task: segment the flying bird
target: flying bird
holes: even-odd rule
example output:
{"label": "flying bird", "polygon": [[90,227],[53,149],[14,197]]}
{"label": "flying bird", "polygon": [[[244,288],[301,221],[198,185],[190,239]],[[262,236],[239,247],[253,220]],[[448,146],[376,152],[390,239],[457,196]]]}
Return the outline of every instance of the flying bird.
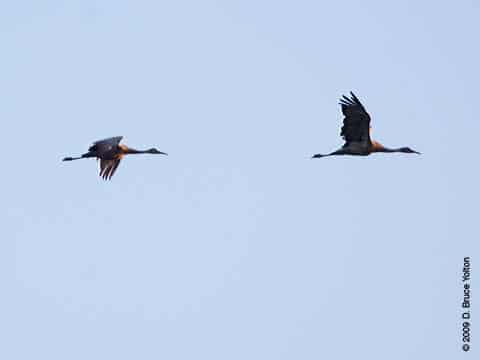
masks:
{"label": "flying bird", "polygon": [[100,171],[99,175],[105,180],[110,180],[118,167],[121,160],[125,155],[132,154],[159,154],[168,155],[165,153],[160,151],[155,148],[144,150],[137,150],[126,146],[120,143],[123,137],[123,136],[114,137],[108,138],[94,142],[92,146],[88,149],[88,152],[78,157],[66,157],[61,161],[71,161],[86,158],[97,158],[100,162]]}
{"label": "flying bird", "polygon": [[311,158],[318,158],[335,155],[360,155],[365,156],[377,152],[391,153],[395,152],[420,154],[420,153],[408,147],[392,148],[388,148],[370,138],[370,116],[366,111],[364,107],[354,93],[350,92],[351,97],[344,96],[340,99],[340,103],[343,115],[345,116],[340,134],[346,143],[338,150],[328,154],[316,154]]}

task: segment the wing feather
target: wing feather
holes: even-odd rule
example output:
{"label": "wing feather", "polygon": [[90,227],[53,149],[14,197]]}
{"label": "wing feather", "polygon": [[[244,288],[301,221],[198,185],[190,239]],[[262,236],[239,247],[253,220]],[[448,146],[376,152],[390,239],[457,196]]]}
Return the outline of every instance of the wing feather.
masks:
{"label": "wing feather", "polygon": [[100,176],[105,180],[110,180],[113,175],[118,167],[121,160],[121,158],[120,157],[112,160],[107,160],[101,159],[100,162],[100,171],[99,176]]}
{"label": "wing feather", "polygon": [[101,153],[107,152],[118,146],[123,137],[124,136],[115,136],[117,137],[113,137],[100,140],[94,142],[92,146],[89,149],[90,152],[96,152],[100,154]]}
{"label": "wing feather", "polygon": [[370,145],[371,141],[369,133],[370,123],[370,117],[364,107],[354,93],[350,92],[351,97],[349,99],[347,96],[343,95],[339,103],[341,106],[342,112],[345,116],[340,134],[345,141],[344,148],[355,142],[365,145]]}

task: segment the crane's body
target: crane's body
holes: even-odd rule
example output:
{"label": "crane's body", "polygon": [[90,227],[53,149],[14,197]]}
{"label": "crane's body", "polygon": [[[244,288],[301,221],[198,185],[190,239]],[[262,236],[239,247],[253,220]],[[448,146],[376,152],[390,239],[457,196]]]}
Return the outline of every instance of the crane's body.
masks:
{"label": "crane's body", "polygon": [[340,103],[344,117],[343,124],[340,135],[345,140],[345,144],[338,150],[328,154],[316,154],[311,158],[318,158],[337,155],[347,155],[366,156],[376,152],[392,153],[395,152],[420,154],[420,153],[407,147],[393,148],[387,148],[378,142],[371,139],[370,134],[370,116],[366,111],[364,107],[355,95],[351,92],[351,98],[344,96],[340,99]]}
{"label": "crane's body", "polygon": [[78,157],[65,157],[62,161],[70,161],[87,158],[97,158],[100,162],[100,176],[105,180],[110,180],[118,167],[121,160],[125,155],[132,154],[159,154],[168,155],[165,153],[160,151],[155,148],[144,150],[136,150],[120,143],[123,137],[122,136],[118,136],[101,140],[94,142],[92,146],[89,147],[88,152]]}

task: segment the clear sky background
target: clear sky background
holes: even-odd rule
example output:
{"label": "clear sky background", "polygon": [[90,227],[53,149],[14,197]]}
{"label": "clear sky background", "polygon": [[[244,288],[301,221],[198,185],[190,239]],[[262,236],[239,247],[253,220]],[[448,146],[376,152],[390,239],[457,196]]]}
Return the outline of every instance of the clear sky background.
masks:
{"label": "clear sky background", "polygon": [[[5,1],[0,3],[0,116],[2,125],[1,232],[0,262],[5,276],[1,304],[1,359],[83,360],[88,359],[374,359],[461,359],[461,273],[464,255],[472,257],[474,284],[478,276],[478,172],[479,7],[478,1],[212,1],[46,1]],[[377,154],[364,158],[343,157],[309,160],[313,153],[333,151],[341,145],[339,96],[353,89],[372,115],[373,137],[387,146],[410,146],[424,155]],[[132,156],[124,160],[110,183],[100,179],[94,159],[62,164],[61,157],[83,153],[94,140],[123,134],[125,144],[140,148],[158,147],[170,156]],[[475,334],[471,359],[479,353],[480,339]],[[479,334],[480,322],[473,320],[473,331]]]}

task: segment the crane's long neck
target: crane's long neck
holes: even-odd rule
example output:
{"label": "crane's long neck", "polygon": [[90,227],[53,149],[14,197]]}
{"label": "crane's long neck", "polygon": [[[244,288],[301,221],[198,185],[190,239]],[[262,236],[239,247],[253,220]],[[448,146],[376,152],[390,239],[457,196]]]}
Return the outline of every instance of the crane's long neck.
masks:
{"label": "crane's long neck", "polygon": [[385,147],[380,143],[372,139],[369,151],[371,153],[379,152],[392,153],[396,153],[394,152],[401,153],[413,153],[420,154],[420,153],[406,146],[398,148],[389,148]]}
{"label": "crane's long neck", "polygon": [[391,152],[405,153],[412,154],[412,153],[416,154],[420,154],[419,152],[412,149],[408,147],[403,147],[391,149],[389,148],[381,147],[383,148],[376,149],[372,152],[378,151],[380,152],[384,152],[393,153]]}
{"label": "crane's long neck", "polygon": [[133,148],[129,148],[123,153],[128,154],[142,154],[149,153],[149,150],[138,150]]}
{"label": "crane's long neck", "polygon": [[127,147],[123,148],[122,154],[158,154],[167,155],[167,153],[162,152],[156,149],[157,148],[152,148],[144,150],[139,150],[131,148],[125,148]]}
{"label": "crane's long neck", "polygon": [[389,148],[381,146],[383,147],[379,148],[376,148],[374,152],[395,153],[393,152],[403,152],[402,149],[403,148]]}
{"label": "crane's long neck", "polygon": [[392,149],[384,147],[381,148],[375,151],[382,152],[398,152],[410,154],[412,153],[417,154],[421,154],[417,151],[413,150],[408,147],[404,147]]}

